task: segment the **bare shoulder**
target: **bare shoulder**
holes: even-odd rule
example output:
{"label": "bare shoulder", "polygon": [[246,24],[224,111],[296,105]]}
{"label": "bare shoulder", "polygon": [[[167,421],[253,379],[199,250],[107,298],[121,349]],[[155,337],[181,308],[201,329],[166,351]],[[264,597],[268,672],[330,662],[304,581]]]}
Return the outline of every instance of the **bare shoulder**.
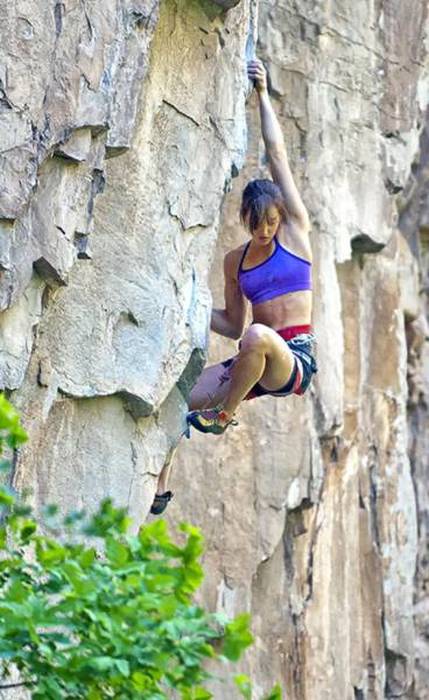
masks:
{"label": "bare shoulder", "polygon": [[310,261],[312,261],[312,250],[310,236],[310,228],[301,224],[293,217],[289,217],[288,221],[280,226],[277,236],[280,243],[287,249],[293,253]]}
{"label": "bare shoulder", "polygon": [[237,279],[239,265],[247,243],[242,244],[242,245],[227,252],[224,258],[224,265],[225,275],[233,279]]}

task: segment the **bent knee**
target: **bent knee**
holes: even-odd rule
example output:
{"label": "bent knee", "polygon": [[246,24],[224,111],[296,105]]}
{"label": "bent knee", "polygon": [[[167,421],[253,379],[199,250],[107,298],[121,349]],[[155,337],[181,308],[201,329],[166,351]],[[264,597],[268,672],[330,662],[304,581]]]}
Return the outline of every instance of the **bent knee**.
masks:
{"label": "bent knee", "polygon": [[241,345],[241,350],[245,350],[265,352],[269,349],[270,343],[270,334],[269,330],[265,325],[256,323],[251,325],[242,338]]}

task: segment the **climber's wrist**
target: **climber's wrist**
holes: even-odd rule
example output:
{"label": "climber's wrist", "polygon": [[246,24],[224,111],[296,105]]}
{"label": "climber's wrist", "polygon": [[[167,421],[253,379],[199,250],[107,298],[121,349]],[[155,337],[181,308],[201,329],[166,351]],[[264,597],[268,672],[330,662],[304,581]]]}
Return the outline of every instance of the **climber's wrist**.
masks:
{"label": "climber's wrist", "polygon": [[258,94],[259,99],[262,100],[270,100],[267,86],[266,85],[260,88],[256,87],[256,90]]}

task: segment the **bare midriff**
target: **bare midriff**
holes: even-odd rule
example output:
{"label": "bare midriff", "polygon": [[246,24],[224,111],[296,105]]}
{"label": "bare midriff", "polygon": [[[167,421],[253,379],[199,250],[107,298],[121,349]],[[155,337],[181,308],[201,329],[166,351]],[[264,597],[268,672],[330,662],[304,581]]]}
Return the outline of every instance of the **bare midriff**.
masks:
{"label": "bare midriff", "polygon": [[312,306],[312,290],[302,290],[304,291],[291,292],[253,306],[253,322],[264,324],[275,330],[279,330],[291,326],[311,324]]}

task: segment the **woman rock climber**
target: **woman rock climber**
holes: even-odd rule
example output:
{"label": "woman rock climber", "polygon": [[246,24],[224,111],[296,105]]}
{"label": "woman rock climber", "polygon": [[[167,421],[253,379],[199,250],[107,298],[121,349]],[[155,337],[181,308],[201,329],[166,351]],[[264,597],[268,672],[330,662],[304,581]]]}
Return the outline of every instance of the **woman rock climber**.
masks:
{"label": "woman rock climber", "polygon": [[[268,95],[266,74],[262,61],[255,60],[248,62],[248,75],[255,85],[258,95],[262,134],[273,180],[265,179],[250,181],[243,192],[240,217],[250,234],[250,241],[227,253],[224,260],[225,288],[225,308],[212,310],[211,329],[226,337],[241,339],[238,354],[222,363],[205,368],[190,395],[188,423],[201,432],[220,434],[231,424],[235,423],[233,416],[241,401],[263,395],[284,396],[305,393],[317,368],[312,351],[315,338],[311,328],[312,297],[311,286],[312,253],[309,234],[310,228],[309,217],[291,174],[282,132]],[[152,512],[162,512],[171,497],[171,492],[161,493],[161,479]],[[246,299],[252,303],[253,321],[243,335],[246,313]]]}
{"label": "woman rock climber", "polygon": [[[273,180],[252,180],[243,191],[240,217],[252,237],[249,242],[227,253],[224,262],[225,284],[225,309],[213,309],[210,329],[226,337],[241,338],[238,354],[233,358],[204,370],[190,395],[189,423],[202,432],[220,434],[232,423],[234,414],[241,401],[263,395],[284,396],[305,392],[317,367],[312,352],[314,337],[310,326],[312,306],[311,275],[312,254],[309,235],[310,227],[308,214],[297,189],[290,170],[282,133],[268,94],[266,72],[260,60],[254,60],[248,63],[248,76],[254,83],[258,94],[262,134]],[[243,335],[246,312],[246,298],[252,303],[253,322]]]}

